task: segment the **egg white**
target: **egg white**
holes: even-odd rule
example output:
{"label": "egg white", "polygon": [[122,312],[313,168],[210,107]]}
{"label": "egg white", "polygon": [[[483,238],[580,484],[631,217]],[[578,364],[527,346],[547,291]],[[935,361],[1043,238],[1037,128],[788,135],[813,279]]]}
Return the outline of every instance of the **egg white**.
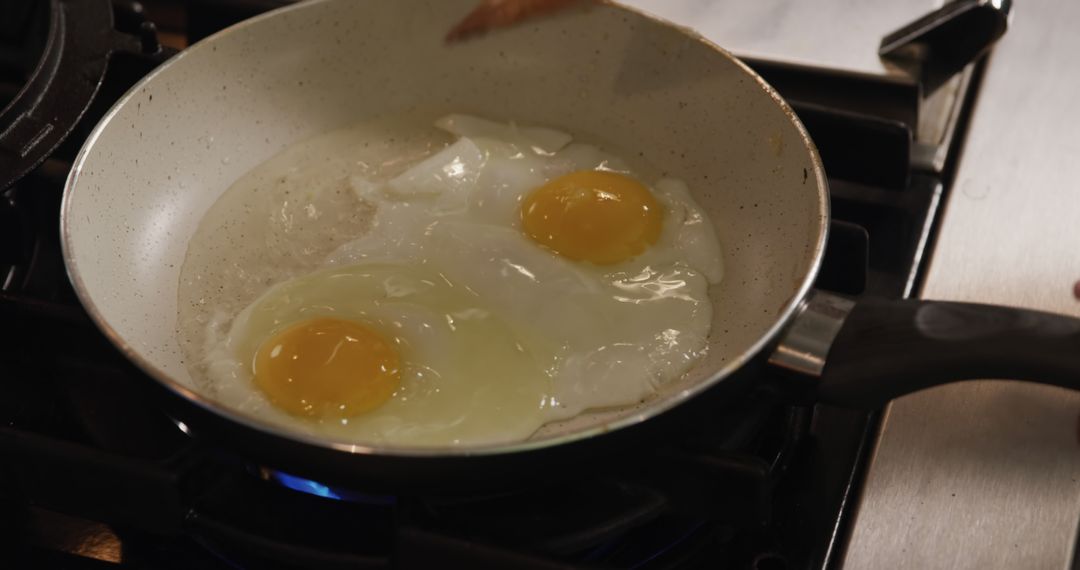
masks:
{"label": "egg white", "polygon": [[706,290],[723,278],[721,248],[710,222],[681,180],[664,178],[649,187],[665,210],[660,240],[638,257],[614,265],[600,266],[564,259],[526,238],[520,230],[520,206],[527,193],[558,176],[581,170],[609,170],[640,179],[621,158],[555,131],[495,123],[471,117],[451,116],[435,123],[459,136],[456,142],[385,183],[377,183],[363,177],[352,177],[351,184],[358,197],[376,207],[375,231],[340,248],[331,258],[337,264],[382,259],[407,259],[433,266],[455,283],[472,292],[509,324],[552,378],[554,404],[549,411],[550,419],[568,418],[587,409],[630,405],[648,398],[660,384],[684,374],[706,349],[712,311]]}

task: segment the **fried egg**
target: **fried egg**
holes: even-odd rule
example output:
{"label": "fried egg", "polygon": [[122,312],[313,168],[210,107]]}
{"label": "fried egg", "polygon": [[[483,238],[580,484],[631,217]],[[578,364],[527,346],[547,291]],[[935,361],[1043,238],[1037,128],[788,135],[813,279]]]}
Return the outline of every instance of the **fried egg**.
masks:
{"label": "fried egg", "polygon": [[387,177],[376,169],[359,169],[347,178],[359,206],[372,213],[364,234],[339,246],[317,264],[323,269],[273,285],[223,328],[223,315],[207,326],[203,365],[219,401],[269,421],[356,442],[411,446],[488,444],[526,439],[544,423],[573,417],[587,410],[627,406],[647,400],[659,386],[684,374],[705,352],[713,310],[707,290],[723,278],[721,250],[711,224],[682,181],[672,178],[649,179],[616,155],[552,129],[500,123],[460,114],[438,120],[435,127],[455,137],[449,144]]}
{"label": "fried egg", "polygon": [[550,381],[527,351],[515,341],[511,330],[470,295],[427,268],[392,264],[368,264],[323,270],[273,286],[234,320],[226,339],[211,352],[211,374],[218,379],[218,400],[248,414],[311,433],[319,433],[365,443],[422,446],[492,443],[525,439],[544,422]]}
{"label": "fried egg", "polygon": [[359,198],[377,208],[372,232],[340,248],[330,259],[337,263],[405,259],[437,267],[448,279],[474,293],[510,326],[536,356],[553,381],[550,419],[568,418],[587,409],[623,406],[640,402],[655,392],[657,386],[684,373],[705,349],[713,310],[706,291],[724,275],[720,247],[710,222],[680,180],[665,177],[649,187],[620,158],[549,129],[517,128],[473,117],[455,115],[439,120],[436,125],[459,137],[454,143],[391,180],[380,183],[356,176],[350,181]]}

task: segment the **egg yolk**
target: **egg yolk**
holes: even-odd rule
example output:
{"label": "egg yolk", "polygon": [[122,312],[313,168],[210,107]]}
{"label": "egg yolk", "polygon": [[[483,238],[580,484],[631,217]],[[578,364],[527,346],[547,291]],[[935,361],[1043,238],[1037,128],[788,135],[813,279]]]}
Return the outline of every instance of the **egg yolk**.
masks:
{"label": "egg yolk", "polygon": [[634,179],[617,173],[591,170],[573,172],[550,181],[527,195],[521,207],[521,219],[525,235],[538,243],[569,259],[603,265],[614,264],[634,257],[656,242],[661,233],[662,215],[660,206],[649,190]]}
{"label": "egg yolk", "polygon": [[379,334],[358,323],[334,318],[318,318],[290,326],[264,342],[258,350],[254,360],[254,379],[256,384],[269,398],[272,404],[293,415],[317,418],[347,418],[373,409],[388,401],[400,382],[400,358],[395,348]]}

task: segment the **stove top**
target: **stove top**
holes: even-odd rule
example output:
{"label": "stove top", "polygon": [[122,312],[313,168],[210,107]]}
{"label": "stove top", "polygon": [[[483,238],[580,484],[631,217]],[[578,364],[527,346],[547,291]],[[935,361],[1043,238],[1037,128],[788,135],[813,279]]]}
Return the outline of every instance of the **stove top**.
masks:
{"label": "stove top", "polygon": [[[498,494],[448,497],[370,495],[362,489],[343,489],[246,464],[188,433],[158,408],[144,378],[111,347],[79,306],[66,279],[58,244],[58,210],[63,184],[75,152],[104,111],[134,82],[173,53],[158,38],[185,43],[283,2],[268,0],[191,1],[184,10],[169,2],[112,2],[112,35],[132,39],[113,50],[107,72],[86,112],[42,162],[0,194],[0,420],[0,566],[95,568],[426,568],[434,566],[485,568],[825,568],[835,563],[844,545],[853,500],[877,426],[877,415],[818,406],[791,406],[771,396],[767,388],[691,427],[686,441],[647,446],[604,471],[575,475],[549,485]],[[830,176],[834,222],[819,287],[849,295],[908,296],[917,285],[945,185],[943,172],[973,96],[977,75],[970,65],[931,97],[924,97],[918,81],[751,58],[750,64],[789,99],[818,144]],[[42,39],[59,24],[51,10],[71,9],[67,2],[26,2],[15,9],[20,25],[0,29],[0,104],[15,98],[49,45]],[[77,33],[80,20],[68,19],[63,33]],[[164,28],[161,36],[146,14]]]}

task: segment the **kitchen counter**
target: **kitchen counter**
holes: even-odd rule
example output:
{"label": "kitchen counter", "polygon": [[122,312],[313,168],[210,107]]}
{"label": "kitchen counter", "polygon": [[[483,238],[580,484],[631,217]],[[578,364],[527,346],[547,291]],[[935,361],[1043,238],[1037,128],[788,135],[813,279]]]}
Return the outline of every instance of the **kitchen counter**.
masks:
{"label": "kitchen counter", "polygon": [[692,28],[739,56],[787,62],[878,75],[888,73],[876,53],[882,37],[903,25],[941,6],[943,0],[839,0],[796,2],[788,0],[623,0],[623,3],[643,9],[660,17]]}
{"label": "kitchen counter", "polygon": [[[873,455],[843,565],[846,570],[869,568],[954,569],[1073,568],[1080,515],[1080,394],[1056,388],[997,381],[980,381],[932,389],[897,400],[886,411],[880,440]],[[1073,283],[1080,278],[1080,105],[1080,38],[1074,26],[1080,19],[1080,3],[1070,0],[1016,3],[1012,24],[989,62],[921,294],[925,298],[984,302],[1028,307],[1080,316],[1080,303],[1073,297]]]}

